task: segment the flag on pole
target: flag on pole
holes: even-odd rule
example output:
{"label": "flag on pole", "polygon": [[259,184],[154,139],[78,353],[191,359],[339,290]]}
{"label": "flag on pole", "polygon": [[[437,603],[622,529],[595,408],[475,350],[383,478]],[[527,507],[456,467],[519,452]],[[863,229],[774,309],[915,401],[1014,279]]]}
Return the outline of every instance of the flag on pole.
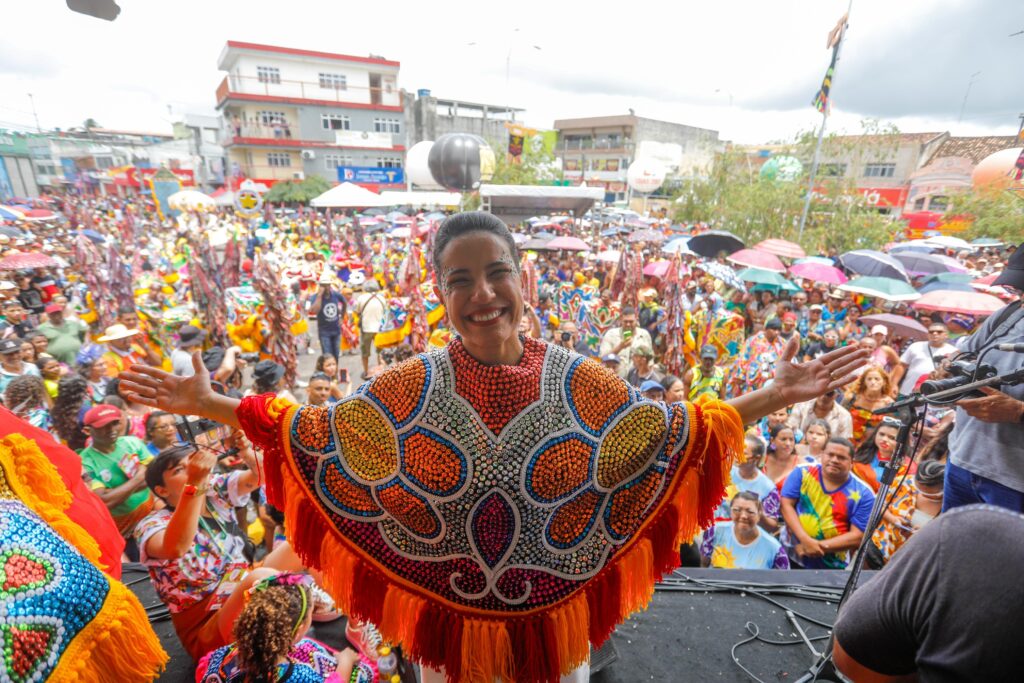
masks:
{"label": "flag on pole", "polygon": [[821,114],[828,115],[830,108],[830,91],[839,51],[839,47],[844,35],[848,17],[844,14],[829,33],[826,47],[832,49],[832,58],[822,83],[812,103]]}

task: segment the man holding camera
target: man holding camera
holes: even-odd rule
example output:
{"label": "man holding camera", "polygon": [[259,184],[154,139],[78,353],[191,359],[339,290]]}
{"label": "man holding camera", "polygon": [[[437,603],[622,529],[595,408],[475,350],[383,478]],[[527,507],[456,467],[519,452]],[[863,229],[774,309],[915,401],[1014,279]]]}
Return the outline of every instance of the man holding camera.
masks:
{"label": "man holding camera", "polygon": [[[636,310],[630,306],[621,308],[620,317],[620,326],[609,329],[603,336],[600,347],[600,354],[603,358],[609,354],[616,354],[620,359],[618,372],[619,376],[625,379],[632,368],[632,357],[635,350],[640,347],[653,348],[653,342],[650,334],[646,329],[639,327]],[[629,352],[624,353],[628,348]]]}
{"label": "man holding camera", "polygon": [[[979,389],[985,396],[957,401],[955,426],[949,438],[950,455],[945,480],[943,510],[975,503],[987,503],[1024,513],[1024,385],[1013,386]],[[978,359],[985,352],[982,362],[993,366],[1000,376],[1024,367],[1024,353],[998,350],[998,345],[1024,343],[1024,307],[1019,297],[1024,288],[1024,247],[1022,243],[1009,259],[1007,266],[993,284],[1005,287],[1018,294],[1018,299],[995,313],[972,335],[960,339],[960,352],[975,354]]]}

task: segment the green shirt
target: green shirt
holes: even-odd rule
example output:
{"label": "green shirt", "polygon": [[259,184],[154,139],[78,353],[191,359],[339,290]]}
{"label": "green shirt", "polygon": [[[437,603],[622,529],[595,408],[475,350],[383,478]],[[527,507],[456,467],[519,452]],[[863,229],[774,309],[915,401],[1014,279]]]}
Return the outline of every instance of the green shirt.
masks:
{"label": "green shirt", "polygon": [[[143,440],[130,436],[122,436],[117,439],[114,450],[111,454],[102,453],[91,446],[83,449],[80,453],[83,466],[83,477],[92,489],[112,489],[122,485],[130,479],[121,466],[129,463],[136,468],[149,462],[153,457]],[[149,495],[148,488],[143,488],[130,495],[127,499],[110,510],[112,515],[119,516],[129,514],[146,501]]]}
{"label": "green shirt", "polygon": [[79,320],[66,320],[59,326],[55,326],[48,322],[41,323],[36,329],[48,339],[47,352],[63,363],[73,366],[76,361],[76,356],[82,344],[81,338],[87,326]]}

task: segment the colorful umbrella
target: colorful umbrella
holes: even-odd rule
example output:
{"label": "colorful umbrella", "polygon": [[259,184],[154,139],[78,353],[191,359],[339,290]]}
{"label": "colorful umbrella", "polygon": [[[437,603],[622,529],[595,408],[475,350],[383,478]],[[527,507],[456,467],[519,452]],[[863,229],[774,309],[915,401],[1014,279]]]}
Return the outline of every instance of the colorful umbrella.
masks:
{"label": "colorful umbrella", "polygon": [[795,260],[795,264],[801,264],[812,263],[829,266],[835,266],[835,262],[831,258],[820,256],[811,256]]}
{"label": "colorful umbrella", "polygon": [[534,238],[529,240],[523,244],[522,244],[520,248],[526,250],[547,250],[551,248],[548,245],[551,240],[549,239]]}
{"label": "colorful umbrella", "polygon": [[826,283],[832,285],[839,285],[847,282],[848,278],[837,268],[831,265],[827,265],[817,262],[810,262],[806,261],[801,263],[797,263],[790,267],[789,271],[791,275],[805,279],[821,283]]}
{"label": "colorful umbrella", "polygon": [[47,221],[56,219],[58,215],[53,212],[45,209],[29,209],[24,212],[25,219],[31,221]]}
{"label": "colorful umbrella", "polygon": [[894,256],[900,253],[917,253],[930,254],[936,251],[937,247],[928,244],[918,243],[919,241],[908,242],[900,243],[889,246],[886,251]]}
{"label": "colorful umbrella", "polygon": [[902,280],[885,277],[862,276],[853,279],[848,282],[838,286],[839,290],[863,294],[884,299],[890,301],[912,301],[922,297],[912,286]]}
{"label": "colorful umbrella", "polygon": [[727,231],[712,230],[691,237],[688,247],[695,253],[710,258],[716,257],[719,253],[724,252],[730,254],[744,248],[745,244],[740,238]]}
{"label": "colorful umbrella", "polygon": [[874,314],[861,317],[861,322],[872,326],[881,324],[888,328],[889,332],[905,338],[921,340],[927,339],[927,329],[919,322],[910,317],[892,314]]}
{"label": "colorful umbrella", "polygon": [[653,242],[660,243],[665,240],[665,236],[660,231],[649,229],[643,229],[632,232],[629,236],[627,241],[631,242]]}
{"label": "colorful umbrella", "polygon": [[908,283],[909,277],[903,264],[892,256],[873,250],[855,250],[840,255],[840,261],[845,268],[859,275],[870,276],[877,276],[902,280]]}
{"label": "colorful umbrella", "polygon": [[978,292],[964,292],[935,291],[925,294],[913,304],[916,309],[931,310],[972,315],[988,315],[1000,309],[1004,306],[1003,302],[995,296]]}
{"label": "colorful umbrella", "polygon": [[590,251],[591,247],[581,239],[570,236],[558,237],[550,241],[547,245],[547,249],[554,250],[581,251]]}
{"label": "colorful umbrella", "polygon": [[904,265],[908,273],[913,275],[943,273],[963,273],[967,268],[954,259],[943,255],[914,253],[910,252],[900,252],[892,254],[894,258]]}
{"label": "colorful umbrella", "polygon": [[770,285],[776,287],[783,287],[788,282],[782,275],[777,272],[754,267],[750,267],[738,272],[737,276],[745,282],[763,285]]}
{"label": "colorful umbrella", "polygon": [[643,268],[643,274],[647,276],[651,276],[663,279],[668,272],[671,265],[670,261],[664,260],[666,261],[657,261],[649,263]]}
{"label": "colorful umbrella", "polygon": [[806,254],[803,248],[798,244],[786,240],[773,238],[765,240],[755,245],[754,249],[781,257],[785,258],[796,259],[804,258]]}
{"label": "colorful umbrella", "polygon": [[57,261],[48,255],[36,252],[28,252],[9,255],[0,260],[0,270],[26,270],[30,269],[55,267],[59,265]]}
{"label": "colorful umbrella", "polygon": [[512,233],[513,240],[517,246],[523,245],[530,240],[530,237],[524,234],[520,233]]}
{"label": "colorful umbrella", "polygon": [[1002,270],[988,275],[978,279],[973,280],[972,283],[978,285],[991,286],[994,282],[1001,274]]}
{"label": "colorful umbrella", "polygon": [[728,256],[726,259],[732,263],[750,268],[758,268],[773,271],[780,273],[785,272],[786,268],[776,255],[752,249],[741,249]]}

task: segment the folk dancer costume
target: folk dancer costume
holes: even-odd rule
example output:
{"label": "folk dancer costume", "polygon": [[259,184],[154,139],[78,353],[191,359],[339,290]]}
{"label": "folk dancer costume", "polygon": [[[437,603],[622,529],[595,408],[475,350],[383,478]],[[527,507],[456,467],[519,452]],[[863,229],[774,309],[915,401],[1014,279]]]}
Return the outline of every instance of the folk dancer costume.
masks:
{"label": "folk dancer costume", "polygon": [[[83,486],[77,456],[41,431],[18,421],[11,413],[0,408],[0,425],[6,434],[0,442],[0,639],[4,648],[0,661],[0,681],[149,681],[155,679],[168,660],[138,599],[113,576],[120,576],[120,551],[124,544],[100,500]],[[61,477],[70,471],[75,477],[70,492]]]}
{"label": "folk dancer costume", "polygon": [[742,456],[742,423],[734,408],[705,396],[697,405],[652,403],[596,362],[545,342],[525,338],[523,356],[516,366],[486,366],[473,359],[457,339],[442,349],[430,351],[388,370],[333,407],[297,406],[268,395],[244,398],[236,413],[248,437],[264,449],[269,500],[284,509],[287,536],[306,565],[323,571],[326,587],[346,614],[376,624],[383,636],[426,667],[444,668],[449,680],[554,681],[588,661],[590,645],[599,646],[626,617],[647,605],[662,574],[679,565],[678,546],[711,522],[734,457]]}

